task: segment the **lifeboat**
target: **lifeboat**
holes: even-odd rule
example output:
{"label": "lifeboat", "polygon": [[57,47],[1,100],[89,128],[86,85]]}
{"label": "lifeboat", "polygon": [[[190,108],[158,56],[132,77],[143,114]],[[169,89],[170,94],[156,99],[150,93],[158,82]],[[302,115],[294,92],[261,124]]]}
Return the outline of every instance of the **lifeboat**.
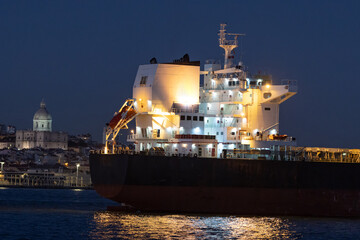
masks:
{"label": "lifeboat", "polygon": [[123,123],[127,123],[132,117],[136,115],[136,111],[128,106],[124,106],[111,120],[109,123],[109,127],[112,129],[115,129],[118,125],[122,127]]}
{"label": "lifeboat", "polygon": [[274,134],[270,135],[269,134],[269,139],[272,140],[287,140],[285,139],[289,136],[285,135]]}

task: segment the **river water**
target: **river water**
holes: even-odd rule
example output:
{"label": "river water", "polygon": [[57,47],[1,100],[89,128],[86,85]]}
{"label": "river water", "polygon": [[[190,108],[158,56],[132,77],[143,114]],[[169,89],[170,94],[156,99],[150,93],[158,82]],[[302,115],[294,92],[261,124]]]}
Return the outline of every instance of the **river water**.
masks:
{"label": "river water", "polygon": [[360,219],[318,218],[278,217],[252,217],[230,216],[192,215],[164,214],[130,214],[111,212],[106,211],[106,206],[117,204],[101,197],[92,190],[47,189],[0,188],[0,240],[11,239],[360,239]]}

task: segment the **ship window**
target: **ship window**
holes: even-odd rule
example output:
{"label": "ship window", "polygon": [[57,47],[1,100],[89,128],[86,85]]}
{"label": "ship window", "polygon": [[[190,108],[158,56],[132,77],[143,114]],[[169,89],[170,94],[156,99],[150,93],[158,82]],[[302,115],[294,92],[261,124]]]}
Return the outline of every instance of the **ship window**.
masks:
{"label": "ship window", "polygon": [[223,132],[221,132],[221,135],[223,135]]}
{"label": "ship window", "polygon": [[204,117],[202,116],[200,116],[199,119],[199,121],[204,121]]}
{"label": "ship window", "polygon": [[146,85],[147,77],[148,76],[142,76],[140,82],[140,86],[145,86]]}
{"label": "ship window", "polygon": [[160,129],[157,129],[157,137],[160,137]]}
{"label": "ship window", "polygon": [[263,95],[264,99],[270,98],[271,97],[271,93],[264,93]]}
{"label": "ship window", "polygon": [[181,115],[180,118],[180,120],[185,120],[185,116],[183,115]]}
{"label": "ship window", "polygon": [[219,135],[219,132],[216,132],[216,135]]}
{"label": "ship window", "polygon": [[231,132],[231,135],[235,135],[235,132]]}
{"label": "ship window", "polygon": [[193,116],[193,121],[197,121],[198,120],[197,116]]}
{"label": "ship window", "polygon": [[236,85],[239,85],[240,81],[236,81],[236,83],[235,81]]}
{"label": "ship window", "polygon": [[187,116],[187,120],[191,120],[191,116]]}
{"label": "ship window", "polygon": [[270,111],[272,109],[268,107],[267,108],[266,106],[265,111]]}
{"label": "ship window", "polygon": [[143,137],[147,137],[147,135],[146,128],[141,128],[142,136]]}

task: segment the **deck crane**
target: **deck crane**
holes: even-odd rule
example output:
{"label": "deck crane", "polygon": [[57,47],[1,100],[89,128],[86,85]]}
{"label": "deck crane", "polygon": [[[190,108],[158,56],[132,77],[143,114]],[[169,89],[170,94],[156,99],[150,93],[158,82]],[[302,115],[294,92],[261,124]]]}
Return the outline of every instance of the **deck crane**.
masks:
{"label": "deck crane", "polygon": [[105,154],[109,153],[109,145],[112,145],[112,148],[111,153],[115,153],[116,138],[118,134],[121,129],[128,129],[128,128],[127,124],[138,115],[138,113],[135,109],[134,106],[135,100],[133,99],[127,99],[118,112],[115,112],[114,116],[108,124],[107,123],[106,133]]}

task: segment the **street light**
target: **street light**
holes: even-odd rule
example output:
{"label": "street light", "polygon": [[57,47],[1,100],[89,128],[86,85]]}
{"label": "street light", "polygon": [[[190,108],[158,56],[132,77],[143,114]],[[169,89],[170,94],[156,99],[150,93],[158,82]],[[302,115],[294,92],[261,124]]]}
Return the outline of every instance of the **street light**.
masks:
{"label": "street light", "polygon": [[5,162],[0,162],[1,166],[1,172],[3,172],[3,166]]}
{"label": "street light", "polygon": [[77,169],[76,178],[76,186],[78,186],[78,170],[80,166],[80,165],[78,162],[76,165]]}

